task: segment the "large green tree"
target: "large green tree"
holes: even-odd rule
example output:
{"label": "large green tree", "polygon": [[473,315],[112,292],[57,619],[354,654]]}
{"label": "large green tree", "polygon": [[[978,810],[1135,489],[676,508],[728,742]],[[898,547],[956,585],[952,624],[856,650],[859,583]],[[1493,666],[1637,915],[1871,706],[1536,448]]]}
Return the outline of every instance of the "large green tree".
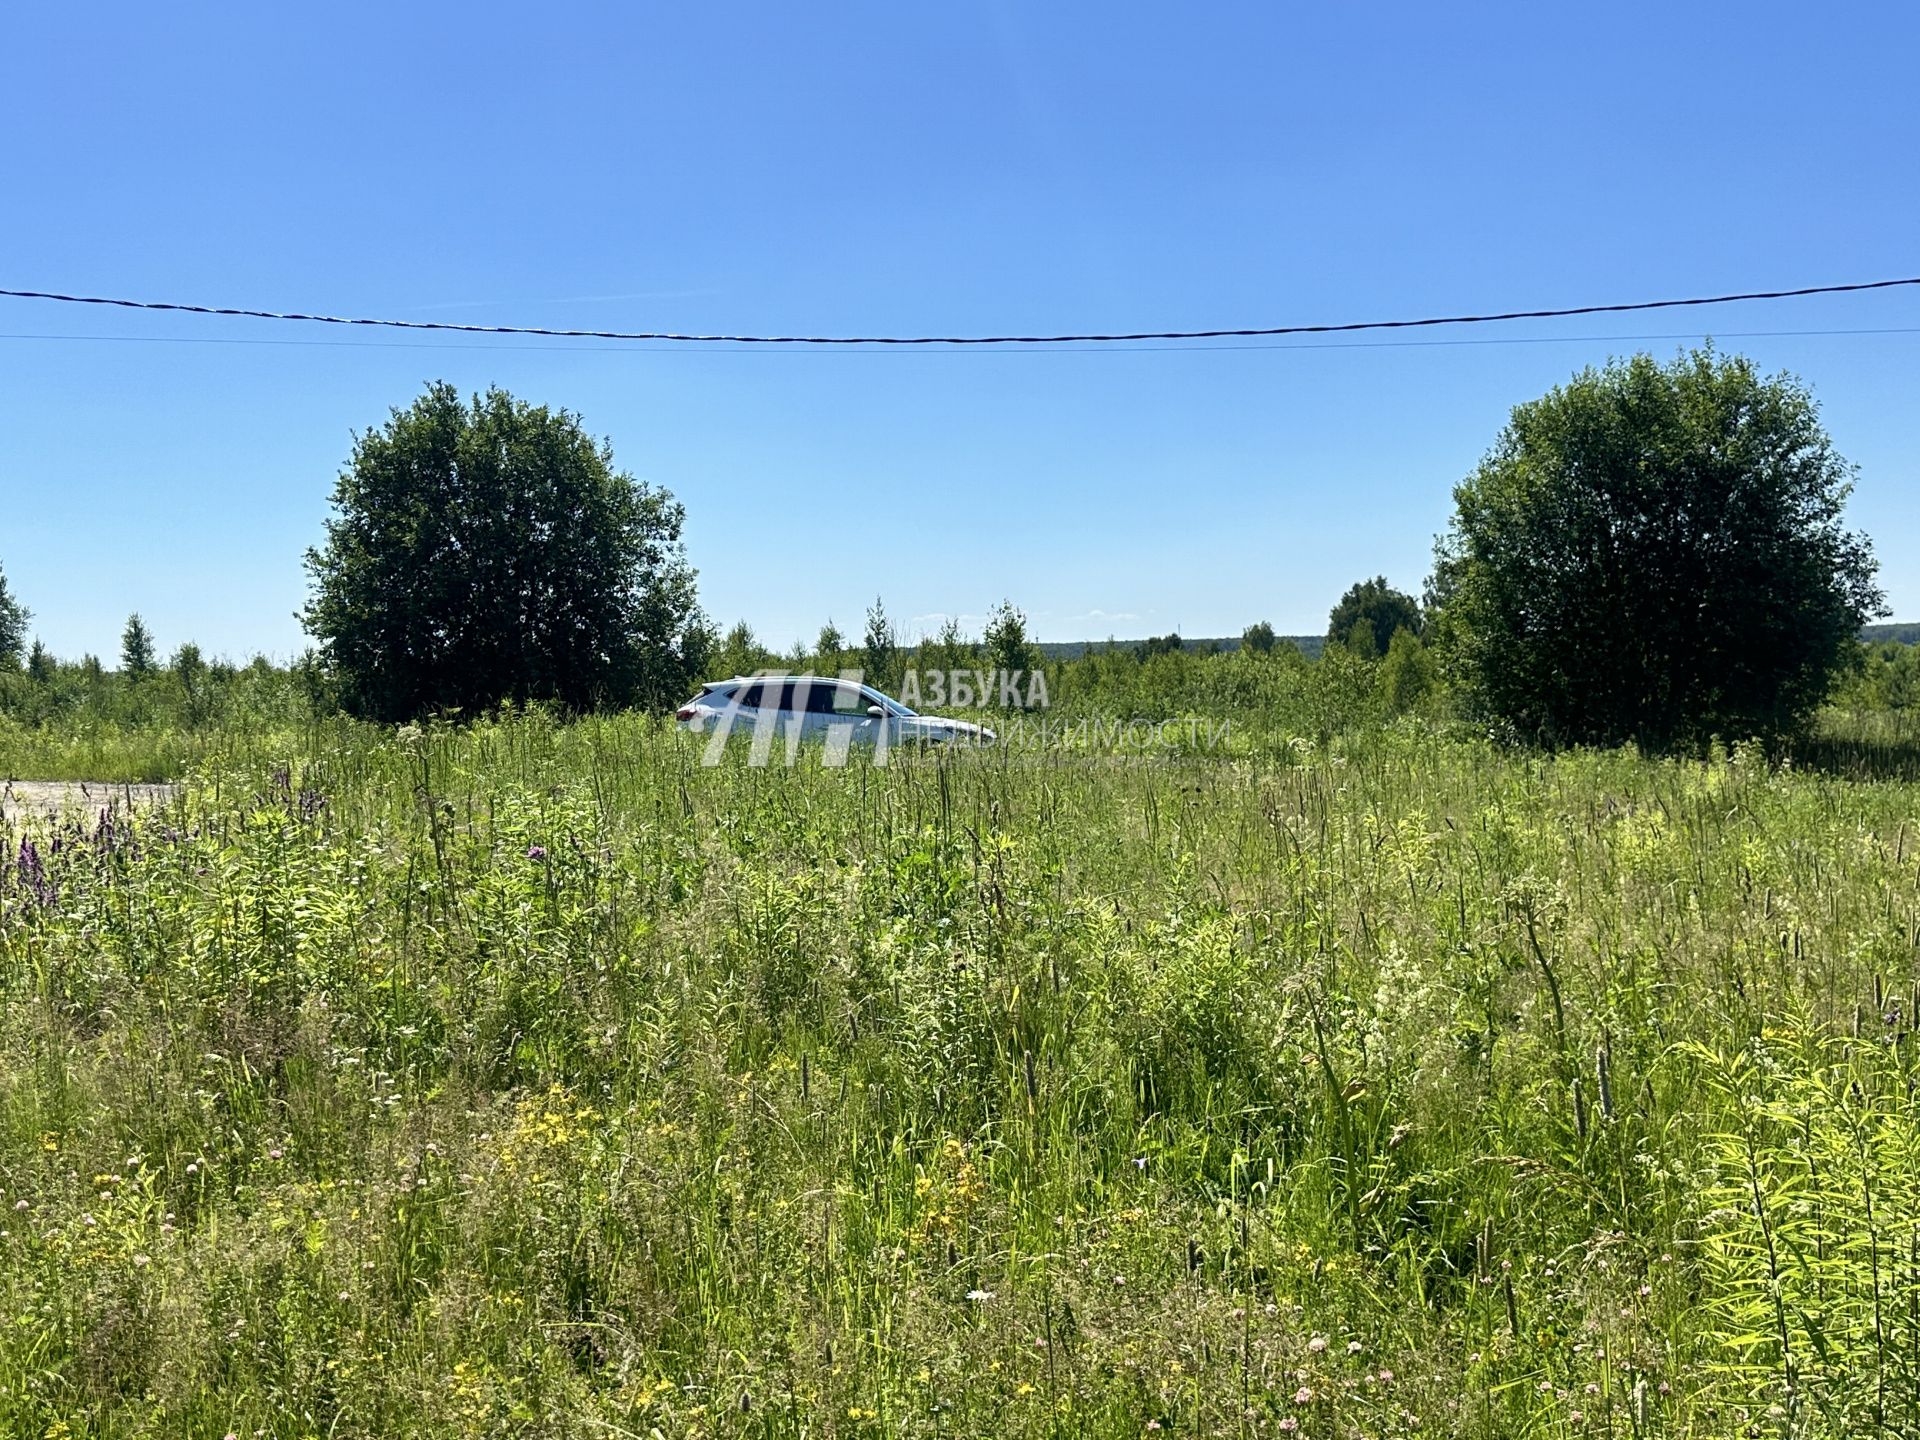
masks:
{"label": "large green tree", "polygon": [[1418,635],[1422,620],[1418,604],[1408,595],[1393,588],[1383,575],[1354,584],[1346,591],[1330,613],[1327,641],[1331,644],[1345,645],[1368,658],[1379,658],[1385,654],[1396,631],[1404,628]]}
{"label": "large green tree", "polygon": [[336,485],[324,546],[307,554],[313,590],[302,617],[333,674],[342,705],[355,714],[392,722],[435,711],[482,710],[502,701],[555,703],[569,710],[636,704],[661,705],[676,699],[704,657],[704,629],[681,539],[684,511],[671,495],[616,469],[609,445],[589,438],[576,414],[523,402],[497,388],[464,402],[453,386],[442,381],[378,429],[359,435]]}
{"label": "large green tree", "polygon": [[1429,600],[1440,604],[1442,641],[1468,704],[1527,738],[1548,744],[1637,742],[1654,749],[1695,749],[1713,737],[1778,739],[1802,728],[1851,654],[1860,625],[1883,608],[1869,543],[1842,525],[1852,470],[1834,450],[1806,387],[1790,376],[1762,377],[1745,358],[1719,356],[1709,346],[1663,365],[1644,355],[1585,371],[1540,399],[1520,406],[1479,468],[1456,489],[1453,527],[1439,541]]}

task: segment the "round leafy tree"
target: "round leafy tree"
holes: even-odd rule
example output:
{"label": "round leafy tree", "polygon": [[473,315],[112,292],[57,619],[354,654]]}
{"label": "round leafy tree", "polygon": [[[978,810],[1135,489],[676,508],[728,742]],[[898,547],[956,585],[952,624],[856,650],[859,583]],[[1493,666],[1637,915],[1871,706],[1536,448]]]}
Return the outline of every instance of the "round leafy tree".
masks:
{"label": "round leafy tree", "polygon": [[1440,606],[1442,639],[1468,703],[1527,738],[1547,744],[1636,742],[1658,750],[1696,749],[1715,737],[1779,739],[1802,729],[1851,655],[1859,627],[1882,609],[1869,542],[1841,524],[1853,470],[1835,453],[1807,388],[1791,376],[1762,377],[1743,358],[1718,356],[1709,346],[1662,365],[1645,355],[1584,372],[1539,400],[1518,406],[1493,449],[1456,491],[1451,531],[1440,539],[1429,601]]}
{"label": "round leafy tree", "polygon": [[1383,575],[1351,585],[1330,613],[1327,640],[1329,644],[1343,645],[1369,658],[1378,658],[1386,653],[1395,633],[1404,628],[1418,636],[1422,622],[1419,607],[1411,597],[1391,587]]}
{"label": "round leafy tree", "polygon": [[669,494],[614,469],[610,448],[589,438],[575,414],[525,403],[496,388],[465,403],[452,385],[438,382],[379,430],[357,435],[350,461],[336,483],[325,545],[306,556],[313,592],[301,619],[316,638],[347,710],[369,718],[397,722],[431,712],[483,710],[502,701],[551,702],[571,710],[678,699],[703,633],[681,540],[684,511]]}

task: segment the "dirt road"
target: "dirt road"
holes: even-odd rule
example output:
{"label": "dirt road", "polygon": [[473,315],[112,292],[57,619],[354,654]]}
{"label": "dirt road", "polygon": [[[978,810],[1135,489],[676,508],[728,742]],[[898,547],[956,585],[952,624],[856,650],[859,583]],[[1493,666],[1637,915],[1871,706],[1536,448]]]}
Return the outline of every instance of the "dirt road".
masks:
{"label": "dirt road", "polygon": [[0,783],[0,819],[13,820],[25,815],[57,813],[70,810],[96,811],[110,805],[120,808],[162,801],[172,795],[173,787],[165,784],[134,784],[74,781],[16,781]]}

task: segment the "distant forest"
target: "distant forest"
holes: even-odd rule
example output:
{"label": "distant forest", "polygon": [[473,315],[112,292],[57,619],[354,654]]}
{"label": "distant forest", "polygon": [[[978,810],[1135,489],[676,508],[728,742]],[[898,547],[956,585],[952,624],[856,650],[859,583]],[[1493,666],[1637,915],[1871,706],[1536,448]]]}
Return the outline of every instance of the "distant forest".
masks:
{"label": "distant forest", "polygon": [[[1130,650],[1142,645],[1154,644],[1156,648],[1173,648],[1170,641],[1178,639],[1181,650],[1198,653],[1219,653],[1239,650],[1242,642],[1240,636],[1184,638],[1171,636],[1162,641],[1124,640],[1037,642],[1035,647],[1045,660],[1060,661],[1077,659],[1090,652],[1096,653],[1106,648]],[[1860,630],[1860,639],[1867,644],[1920,644],[1920,622],[1891,622],[1866,625]],[[1326,643],[1323,635],[1276,636],[1277,643],[1294,645],[1309,659],[1318,659]]]}

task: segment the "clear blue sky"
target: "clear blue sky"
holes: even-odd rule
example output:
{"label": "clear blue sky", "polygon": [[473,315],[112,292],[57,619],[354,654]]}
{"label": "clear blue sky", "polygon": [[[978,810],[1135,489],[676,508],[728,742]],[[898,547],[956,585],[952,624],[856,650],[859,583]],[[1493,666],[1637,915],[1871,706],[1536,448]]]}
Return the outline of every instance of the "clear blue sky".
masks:
{"label": "clear blue sky", "polygon": [[[1903,7],[1711,6],[1408,6],[887,4],[858,5],[15,7],[0,25],[0,286],[412,318],[575,327],[804,332],[969,332],[1269,325],[1646,298],[1920,273],[1920,13]],[[57,653],[114,655],[124,615],[142,610],[165,649],[191,637],[212,653],[297,652],[303,568],[350,438],[437,377],[575,408],[629,470],[679,495],[707,609],[784,645],[832,617],[850,631],[877,592],[908,631],[1012,597],[1044,638],[1233,633],[1263,617],[1284,632],[1317,631],[1342,587],[1375,571],[1416,590],[1455,483],[1487,447],[1511,406],[1613,352],[1675,350],[1678,339],[1120,353],[672,353],[403,337],[0,302],[0,565]],[[1896,613],[1920,619],[1920,334],[1742,337],[1741,332],[1920,327],[1920,293],[1502,327],[1499,339],[1704,333],[1811,382],[1840,450],[1861,468],[1851,517],[1874,537]],[[15,338],[25,334],[146,337],[121,343]]]}

